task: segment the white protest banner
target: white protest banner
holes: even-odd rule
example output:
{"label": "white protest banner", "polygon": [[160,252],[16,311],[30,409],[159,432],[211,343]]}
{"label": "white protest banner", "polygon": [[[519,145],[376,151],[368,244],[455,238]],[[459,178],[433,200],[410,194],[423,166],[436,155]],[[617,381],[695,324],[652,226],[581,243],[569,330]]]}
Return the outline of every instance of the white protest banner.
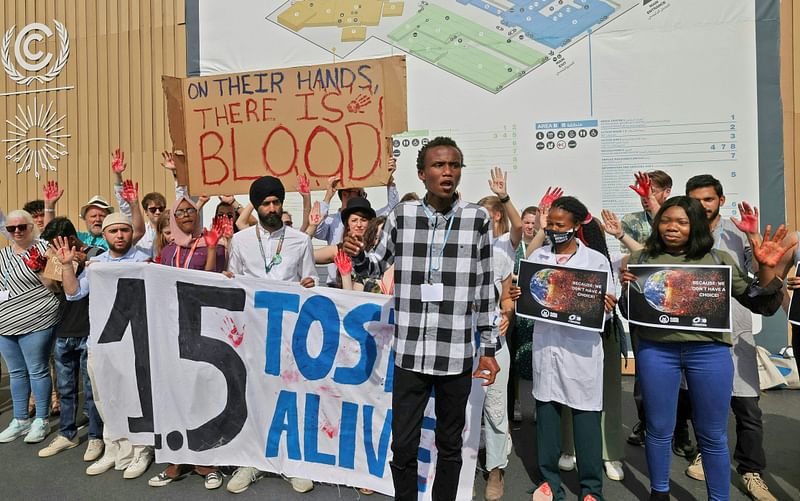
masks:
{"label": "white protest banner", "polygon": [[[112,438],[128,437],[134,443],[155,445],[158,462],[247,466],[296,477],[368,488],[391,496],[391,403],[393,316],[391,297],[323,288],[303,289],[296,284],[239,277],[230,280],[219,274],[147,264],[95,263],[90,268],[91,299],[90,303],[91,331],[89,343],[96,391],[100,398],[105,423]],[[459,499],[471,497],[478,450],[483,390],[476,379],[467,409]],[[419,459],[420,499],[430,499],[436,457],[434,439],[435,418],[429,401],[423,425]]]}

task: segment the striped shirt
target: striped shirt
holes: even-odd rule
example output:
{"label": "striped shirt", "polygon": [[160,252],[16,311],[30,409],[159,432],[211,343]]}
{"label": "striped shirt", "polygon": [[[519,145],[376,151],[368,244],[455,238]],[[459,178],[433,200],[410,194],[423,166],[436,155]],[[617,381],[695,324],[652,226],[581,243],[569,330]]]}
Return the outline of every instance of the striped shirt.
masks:
{"label": "striped shirt", "polygon": [[[52,327],[58,322],[60,305],[57,296],[43,285],[35,272],[31,271],[24,263],[21,256],[13,252],[12,245],[0,250],[0,290],[9,291],[9,299],[0,303],[0,335],[20,335],[34,332]],[[39,241],[35,244],[42,256],[47,250],[47,243]]]}
{"label": "striped shirt", "polygon": [[[395,264],[395,331],[394,348],[396,365],[407,370],[433,375],[459,374],[471,370],[476,352],[476,341],[472,326],[476,325],[480,335],[480,356],[494,356],[497,331],[491,319],[495,306],[495,296],[492,280],[492,250],[489,214],[485,209],[477,205],[456,200],[445,215],[419,201],[400,203],[389,214],[377,247],[370,253],[353,258],[354,268],[359,275],[380,276],[390,265]],[[443,284],[443,300],[439,302],[422,302],[422,287],[424,283]]]}

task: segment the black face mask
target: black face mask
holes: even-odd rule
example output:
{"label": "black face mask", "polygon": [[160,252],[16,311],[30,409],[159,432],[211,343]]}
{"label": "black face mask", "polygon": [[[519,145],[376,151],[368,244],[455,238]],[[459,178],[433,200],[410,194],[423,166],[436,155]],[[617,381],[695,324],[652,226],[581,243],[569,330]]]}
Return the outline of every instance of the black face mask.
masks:
{"label": "black face mask", "polygon": [[550,243],[555,246],[564,244],[570,241],[575,235],[577,230],[573,229],[565,232],[558,232],[554,230],[545,229],[545,234]]}

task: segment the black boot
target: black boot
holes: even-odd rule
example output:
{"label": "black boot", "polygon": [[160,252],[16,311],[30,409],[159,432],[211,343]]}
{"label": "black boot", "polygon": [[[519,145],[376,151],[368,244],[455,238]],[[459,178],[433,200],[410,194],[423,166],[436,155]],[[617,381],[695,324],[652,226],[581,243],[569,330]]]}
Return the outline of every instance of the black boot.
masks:
{"label": "black boot", "polygon": [[669,492],[660,492],[652,490],[651,490],[650,494],[649,501],[669,501],[670,497]]}

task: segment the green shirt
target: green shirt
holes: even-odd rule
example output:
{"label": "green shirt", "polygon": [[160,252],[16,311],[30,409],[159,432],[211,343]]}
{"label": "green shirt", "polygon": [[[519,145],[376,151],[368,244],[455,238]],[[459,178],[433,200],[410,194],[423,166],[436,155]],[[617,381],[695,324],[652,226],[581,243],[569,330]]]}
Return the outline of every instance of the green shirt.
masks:
{"label": "green shirt", "polygon": [[[639,260],[643,250],[631,252],[628,265],[635,264],[660,265],[727,265],[731,267],[731,293],[733,297],[745,295],[752,279],[743,273],[729,253],[721,250],[714,251],[720,259],[717,263],[709,252],[700,259],[688,259],[683,256],[674,256],[666,253],[654,257],[648,256],[640,264]],[[732,346],[731,332],[704,332],[684,330],[675,330],[630,324],[631,333],[654,342],[685,342],[690,341],[713,342],[720,342]]]}

